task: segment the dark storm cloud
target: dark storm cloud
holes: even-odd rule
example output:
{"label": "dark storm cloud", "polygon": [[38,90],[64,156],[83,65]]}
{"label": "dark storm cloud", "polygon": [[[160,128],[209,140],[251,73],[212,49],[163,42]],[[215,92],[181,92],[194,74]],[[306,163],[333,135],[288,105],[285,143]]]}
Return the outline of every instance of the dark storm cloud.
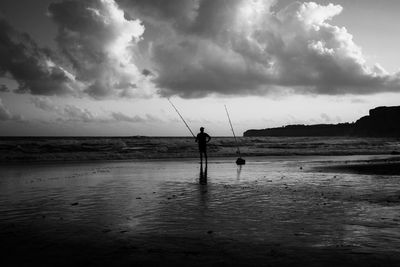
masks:
{"label": "dark storm cloud", "polygon": [[188,1],[185,8],[177,10],[178,1],[149,1],[119,0],[126,11],[135,16],[139,16],[145,23],[144,43],[148,42],[148,53],[153,65],[154,81],[160,89],[160,95],[179,95],[183,97],[202,97],[212,93],[245,95],[250,94],[263,94],[289,88],[299,93],[336,94],[364,94],[388,91],[399,91],[400,84],[398,75],[390,75],[379,65],[368,67],[360,48],[353,41],[352,35],[344,28],[338,27],[330,23],[331,18],[343,11],[341,6],[330,4],[325,6],[314,3],[294,3],[283,9],[272,12],[275,1],[261,0],[248,1],[240,0],[229,1],[223,0],[208,0]]}
{"label": "dark storm cloud", "polygon": [[129,10],[129,14],[133,17],[143,19],[147,18],[147,19],[160,21],[175,24],[176,26],[184,28],[192,23],[195,18],[196,18],[199,5],[199,0],[167,0],[169,1],[161,0],[117,0],[117,3],[123,8]]}
{"label": "dark storm cloud", "polygon": [[368,66],[359,46],[353,42],[353,37],[345,28],[333,25],[331,19],[341,13],[342,7],[338,5],[320,5],[312,2],[304,3],[296,2],[280,10],[274,9],[276,0],[83,0],[63,0],[51,4],[48,11],[51,18],[57,25],[57,53],[38,47],[28,35],[19,33],[4,21],[0,20],[0,75],[11,74],[20,86],[16,92],[40,95],[85,94],[97,99],[116,97],[148,97],[156,93],[162,96],[177,95],[188,98],[204,97],[211,94],[228,95],[259,95],[288,90],[296,93],[335,94],[365,94],[389,91],[398,92],[400,87],[400,74],[388,74],[380,65]]}
{"label": "dark storm cloud", "polygon": [[8,87],[4,84],[1,84],[0,87],[0,92],[9,92],[10,91]]}
{"label": "dark storm cloud", "polygon": [[104,98],[117,95],[122,96],[130,95],[130,91],[138,91],[136,84],[141,82],[140,80],[143,76],[138,69],[133,60],[134,55],[133,51],[142,34],[144,29],[139,20],[127,19],[123,12],[113,0],[87,0],[85,1],[64,1],[53,3],[49,6],[49,12],[53,20],[58,26],[58,34],[56,40],[62,52],[71,62],[76,73],[76,79],[80,81],[85,85],[84,92],[96,98]]}
{"label": "dark storm cloud", "polygon": [[4,19],[0,19],[0,77],[9,74],[18,82],[19,88],[15,91],[22,93],[28,93],[40,95],[70,94],[72,90],[69,84],[70,80],[63,69],[54,64],[51,53],[49,50],[38,47],[28,34],[20,33],[8,24]]}
{"label": "dark storm cloud", "polygon": [[144,76],[150,76],[154,74],[150,71],[151,70],[146,69],[144,69],[143,68],[142,73]]}
{"label": "dark storm cloud", "polygon": [[98,99],[113,97],[147,97],[152,92],[147,84],[149,80],[137,68],[134,61],[134,48],[144,30],[143,25],[137,20],[126,19],[123,12],[113,0],[86,0],[84,1],[62,1],[50,4],[48,12],[58,27],[58,33],[56,37],[58,48],[53,51],[39,47],[28,34],[19,33],[4,20],[0,20],[0,76],[10,75],[18,82],[19,88],[14,92],[21,93],[29,93],[35,95],[58,95],[67,94],[79,96],[86,94]]}
{"label": "dark storm cloud", "polygon": [[229,34],[230,30],[231,32],[235,26],[233,23],[238,12],[238,6],[247,0],[203,0],[199,1],[196,18],[190,28],[191,32],[201,35],[215,38],[220,37]]}

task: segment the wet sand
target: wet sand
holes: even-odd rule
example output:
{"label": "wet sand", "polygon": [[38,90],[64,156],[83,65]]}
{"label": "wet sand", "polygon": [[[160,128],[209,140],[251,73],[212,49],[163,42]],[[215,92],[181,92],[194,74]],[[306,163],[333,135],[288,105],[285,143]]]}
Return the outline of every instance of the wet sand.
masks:
{"label": "wet sand", "polygon": [[353,166],[389,162],[397,164],[397,158],[386,156],[340,156],[332,157],[309,156],[246,158],[247,164],[240,170],[234,163],[234,158],[211,159],[208,166],[208,184],[199,184],[200,168],[197,160],[146,160],[138,161],[16,165],[0,166],[0,266],[167,266],[399,266],[400,259],[400,175],[396,173],[362,173],[347,171],[338,168],[327,171],[322,168],[332,166]]}
{"label": "wet sand", "polygon": [[355,174],[376,175],[393,175],[400,176],[400,163],[398,158],[392,159],[394,158],[386,160],[379,160],[369,161],[371,160],[352,162],[344,162],[340,163],[338,162],[328,166],[323,166],[318,169],[329,172],[351,173]]}

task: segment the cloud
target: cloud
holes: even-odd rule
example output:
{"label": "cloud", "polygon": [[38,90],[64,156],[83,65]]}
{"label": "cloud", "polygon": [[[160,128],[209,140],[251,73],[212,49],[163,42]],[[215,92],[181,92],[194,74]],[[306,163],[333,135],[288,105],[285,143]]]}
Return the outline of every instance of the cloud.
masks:
{"label": "cloud", "polygon": [[255,95],[291,89],[298,93],[337,94],[366,94],[387,91],[399,91],[400,85],[399,74],[390,75],[378,64],[372,67],[367,66],[361,48],[354,43],[353,37],[345,28],[332,25],[330,20],[341,13],[343,8],[334,4],[320,5],[313,2],[305,3],[296,2],[278,11],[272,11],[275,1],[256,0],[252,1],[238,0],[229,1],[217,0],[207,0],[189,1],[182,10],[176,8],[180,1],[154,1],[120,0],[119,3],[131,14],[143,20],[146,26],[142,46],[148,48],[141,50],[147,53],[152,65],[150,69],[154,74],[154,81],[159,89],[159,93],[164,96],[177,95],[188,98],[201,97],[214,93],[220,94]]}
{"label": "cloud", "polygon": [[135,64],[135,51],[144,31],[144,27],[139,20],[127,19],[124,13],[113,0],[89,0],[85,1],[64,1],[50,4],[49,11],[53,20],[58,26],[57,42],[61,50],[71,63],[76,73],[76,78],[85,84],[84,92],[96,98],[104,98],[112,96],[123,96],[134,95],[138,90],[138,84],[145,83],[146,79]]}
{"label": "cloud", "polygon": [[95,123],[112,123],[116,122],[139,123],[144,123],[157,122],[161,121],[161,120],[151,115],[147,114],[144,117],[136,115],[134,116],[129,116],[123,113],[119,112],[110,112],[110,114],[106,116],[100,116],[92,112],[85,108],[81,108],[74,105],[67,105],[62,109],[58,109],[58,114],[63,116],[57,120],[62,121],[74,122]]}
{"label": "cloud", "polygon": [[12,119],[12,116],[8,109],[4,106],[1,99],[0,100],[0,119],[1,121],[10,120]]}
{"label": "cloud", "polygon": [[144,69],[143,68],[142,73],[144,76],[150,76],[154,74],[150,71],[151,70],[146,69]]}
{"label": "cloud", "polygon": [[149,73],[141,71],[136,64],[139,60],[140,55],[137,50],[137,44],[141,39],[144,31],[144,27],[139,20],[127,19],[124,13],[113,0],[97,0],[75,1],[64,0],[49,5],[49,14],[59,28],[56,38],[58,46],[56,50],[39,47],[28,34],[19,32],[10,26],[4,19],[0,19],[0,55],[2,59],[0,63],[0,77],[10,74],[19,83],[18,93],[29,93],[35,95],[67,95],[81,96],[85,94],[98,99],[114,97],[148,97],[154,93],[154,87],[147,77]]}
{"label": "cloud", "polygon": [[116,121],[121,122],[140,123],[156,122],[160,122],[161,120],[151,115],[147,114],[143,117],[137,115],[135,116],[129,116],[124,114],[120,112],[112,112],[111,115],[113,120]]}
{"label": "cloud", "polygon": [[131,117],[119,112],[114,112],[111,114],[113,119],[117,121],[136,123],[140,122],[144,122],[145,120],[141,117],[137,116]]}
{"label": "cloud", "polygon": [[144,117],[136,115],[134,116],[129,116],[123,113],[119,112],[110,112],[105,116],[100,116],[96,114],[85,108],[79,107],[75,105],[69,104],[63,107],[56,105],[49,97],[39,96],[31,97],[31,101],[34,105],[37,108],[47,112],[51,112],[59,116],[57,120],[63,122],[73,122],[96,123],[109,123],[118,122],[139,123],[160,122],[161,120],[153,115],[147,114]]}
{"label": "cloud", "polygon": [[4,84],[1,84],[0,87],[0,92],[9,92],[10,91],[8,87]]}
{"label": "cloud", "polygon": [[18,82],[19,87],[16,91],[20,93],[28,93],[36,95],[55,95],[72,94],[74,90],[71,86],[72,81],[66,70],[56,64],[50,50],[41,48],[31,39],[29,35],[20,33],[8,24],[5,20],[0,18],[0,76],[5,76],[9,74]]}
{"label": "cloud", "polygon": [[99,118],[87,109],[78,107],[74,105],[68,105],[64,108],[63,112],[64,114],[68,119],[69,121],[73,121],[92,122],[99,122],[100,120]]}
{"label": "cloud", "polygon": [[342,7],[331,4],[324,6],[311,2],[302,4],[295,3],[280,11],[276,14],[277,24],[272,28],[280,33],[278,41],[279,46],[271,47],[270,52],[273,57],[273,64],[277,74],[279,85],[297,87],[304,90],[324,94],[337,94],[354,93],[358,94],[378,92],[382,90],[399,90],[399,80],[393,80],[381,70],[377,71],[377,67],[371,68],[367,66],[360,47],[353,42],[353,37],[346,29],[331,25],[327,22],[342,11]]}
{"label": "cloud", "polygon": [[0,76],[10,74],[20,84],[16,92],[38,95],[59,95],[68,94],[78,96],[85,94],[97,99],[121,97],[142,98],[154,95],[169,96],[176,95],[186,98],[198,98],[213,94],[222,95],[262,95],[272,93],[323,94],[327,95],[346,94],[369,94],[383,92],[400,92],[400,73],[390,74],[380,65],[368,66],[362,51],[346,28],[333,25],[332,18],[339,15],[344,8],[336,4],[321,5],[311,2],[296,2],[277,10],[275,0],[151,0],[64,0],[49,4],[49,15],[58,27],[56,39],[58,50],[54,51],[38,47],[29,35],[19,33],[3,20],[0,20]]}
{"label": "cloud", "polygon": [[11,112],[3,105],[2,100],[1,98],[0,101],[0,121],[23,121],[23,117],[20,115],[15,115],[11,114]]}
{"label": "cloud", "polygon": [[359,104],[360,103],[364,103],[368,102],[364,99],[358,98],[352,98],[351,101],[351,103]]}
{"label": "cloud", "polygon": [[[167,0],[169,1],[161,0],[117,0],[117,2],[121,7],[125,9],[129,9],[131,14],[135,17],[145,17],[150,20],[176,24],[176,26],[185,28],[184,27],[191,24],[197,16],[197,10],[199,7],[199,0]],[[132,10],[131,7],[135,7]]]}
{"label": "cloud", "polygon": [[31,98],[31,102],[33,103],[35,107],[44,111],[52,113],[59,116],[57,120],[65,122],[103,122],[107,120],[99,117],[97,114],[92,113],[89,109],[79,107],[75,105],[69,104],[62,107],[55,104],[51,98],[43,96],[36,96]]}
{"label": "cloud", "polygon": [[36,96],[38,97],[33,97],[32,96],[31,101],[35,106],[36,107],[42,110],[52,112],[54,111],[58,113],[60,112],[60,108],[56,105],[53,102],[50,98],[41,96]]}
{"label": "cloud", "polygon": [[330,123],[332,122],[332,118],[328,115],[325,113],[321,113],[320,116],[322,120],[326,123]]}

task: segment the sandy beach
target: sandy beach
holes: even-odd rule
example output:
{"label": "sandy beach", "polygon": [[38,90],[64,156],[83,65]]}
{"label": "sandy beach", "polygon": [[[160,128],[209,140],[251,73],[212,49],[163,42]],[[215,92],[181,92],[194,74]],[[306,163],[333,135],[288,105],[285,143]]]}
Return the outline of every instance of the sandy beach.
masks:
{"label": "sandy beach", "polygon": [[[399,158],[388,155],[352,156],[283,156],[246,158],[247,164],[240,169],[234,163],[235,158],[220,157],[211,159],[208,168],[206,185],[199,183],[200,167],[197,159],[146,160],[69,163],[45,163],[4,165],[0,166],[0,208],[1,266],[120,266],[398,266],[400,259],[400,223]],[[357,166],[371,166],[375,164],[393,171],[360,173]]]}

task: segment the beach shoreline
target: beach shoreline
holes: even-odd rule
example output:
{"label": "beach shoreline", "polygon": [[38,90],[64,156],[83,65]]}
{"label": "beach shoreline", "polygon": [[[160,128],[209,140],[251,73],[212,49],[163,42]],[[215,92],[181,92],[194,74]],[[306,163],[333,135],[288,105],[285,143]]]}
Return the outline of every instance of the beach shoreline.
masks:
{"label": "beach shoreline", "polygon": [[[351,172],[356,173],[358,169],[362,175],[364,168],[368,166],[368,171],[364,171],[367,174],[385,174],[383,169],[387,169],[387,174],[390,173],[394,175],[400,173],[400,168],[398,168],[400,163],[400,156],[391,154],[335,154],[331,155],[325,154],[309,154],[283,155],[241,155],[249,162],[269,161],[292,160],[296,160],[300,162],[305,161],[311,161],[313,171],[325,172],[329,173],[336,172]],[[197,157],[181,157],[144,158],[105,159],[105,158],[79,160],[68,159],[52,160],[38,160],[26,161],[20,160],[12,161],[0,161],[0,166],[13,166],[17,167],[22,165],[52,165],[95,164],[120,163],[171,162],[177,161],[184,162],[194,162],[200,159]],[[230,155],[209,155],[209,163],[212,164],[218,162],[235,161],[237,157]],[[382,167],[375,173],[374,172],[374,167]],[[320,161],[323,166],[313,166]]]}
{"label": "beach shoreline", "polygon": [[399,157],[385,155],[367,156],[315,156],[249,157],[245,165],[239,168],[234,163],[234,158],[211,158],[208,167],[208,184],[198,183],[202,173],[198,159],[185,159],[50,163],[0,166],[0,235],[3,266],[29,266],[36,264],[43,266],[130,266],[134,265],[151,266],[253,266],[397,266],[400,261],[400,237],[398,233],[400,222],[399,174],[362,174],[334,169],[327,171],[318,168],[333,166],[344,166],[398,163]]}
{"label": "beach shoreline", "polygon": [[[198,150],[193,138],[159,137],[127,137],[121,138],[115,137],[111,138],[101,137],[95,138],[83,137],[37,138],[6,138],[0,139],[0,163],[6,164],[14,162],[18,163],[35,162],[93,161],[124,160],[177,159],[198,158]],[[375,138],[333,137],[329,138],[315,137],[282,138],[268,137],[242,138],[239,141],[241,153],[244,157],[283,156],[318,156],[349,155],[398,155],[400,151],[398,139],[388,138]],[[211,158],[238,157],[236,146],[233,139],[229,137],[215,137],[209,145],[208,152]]]}

